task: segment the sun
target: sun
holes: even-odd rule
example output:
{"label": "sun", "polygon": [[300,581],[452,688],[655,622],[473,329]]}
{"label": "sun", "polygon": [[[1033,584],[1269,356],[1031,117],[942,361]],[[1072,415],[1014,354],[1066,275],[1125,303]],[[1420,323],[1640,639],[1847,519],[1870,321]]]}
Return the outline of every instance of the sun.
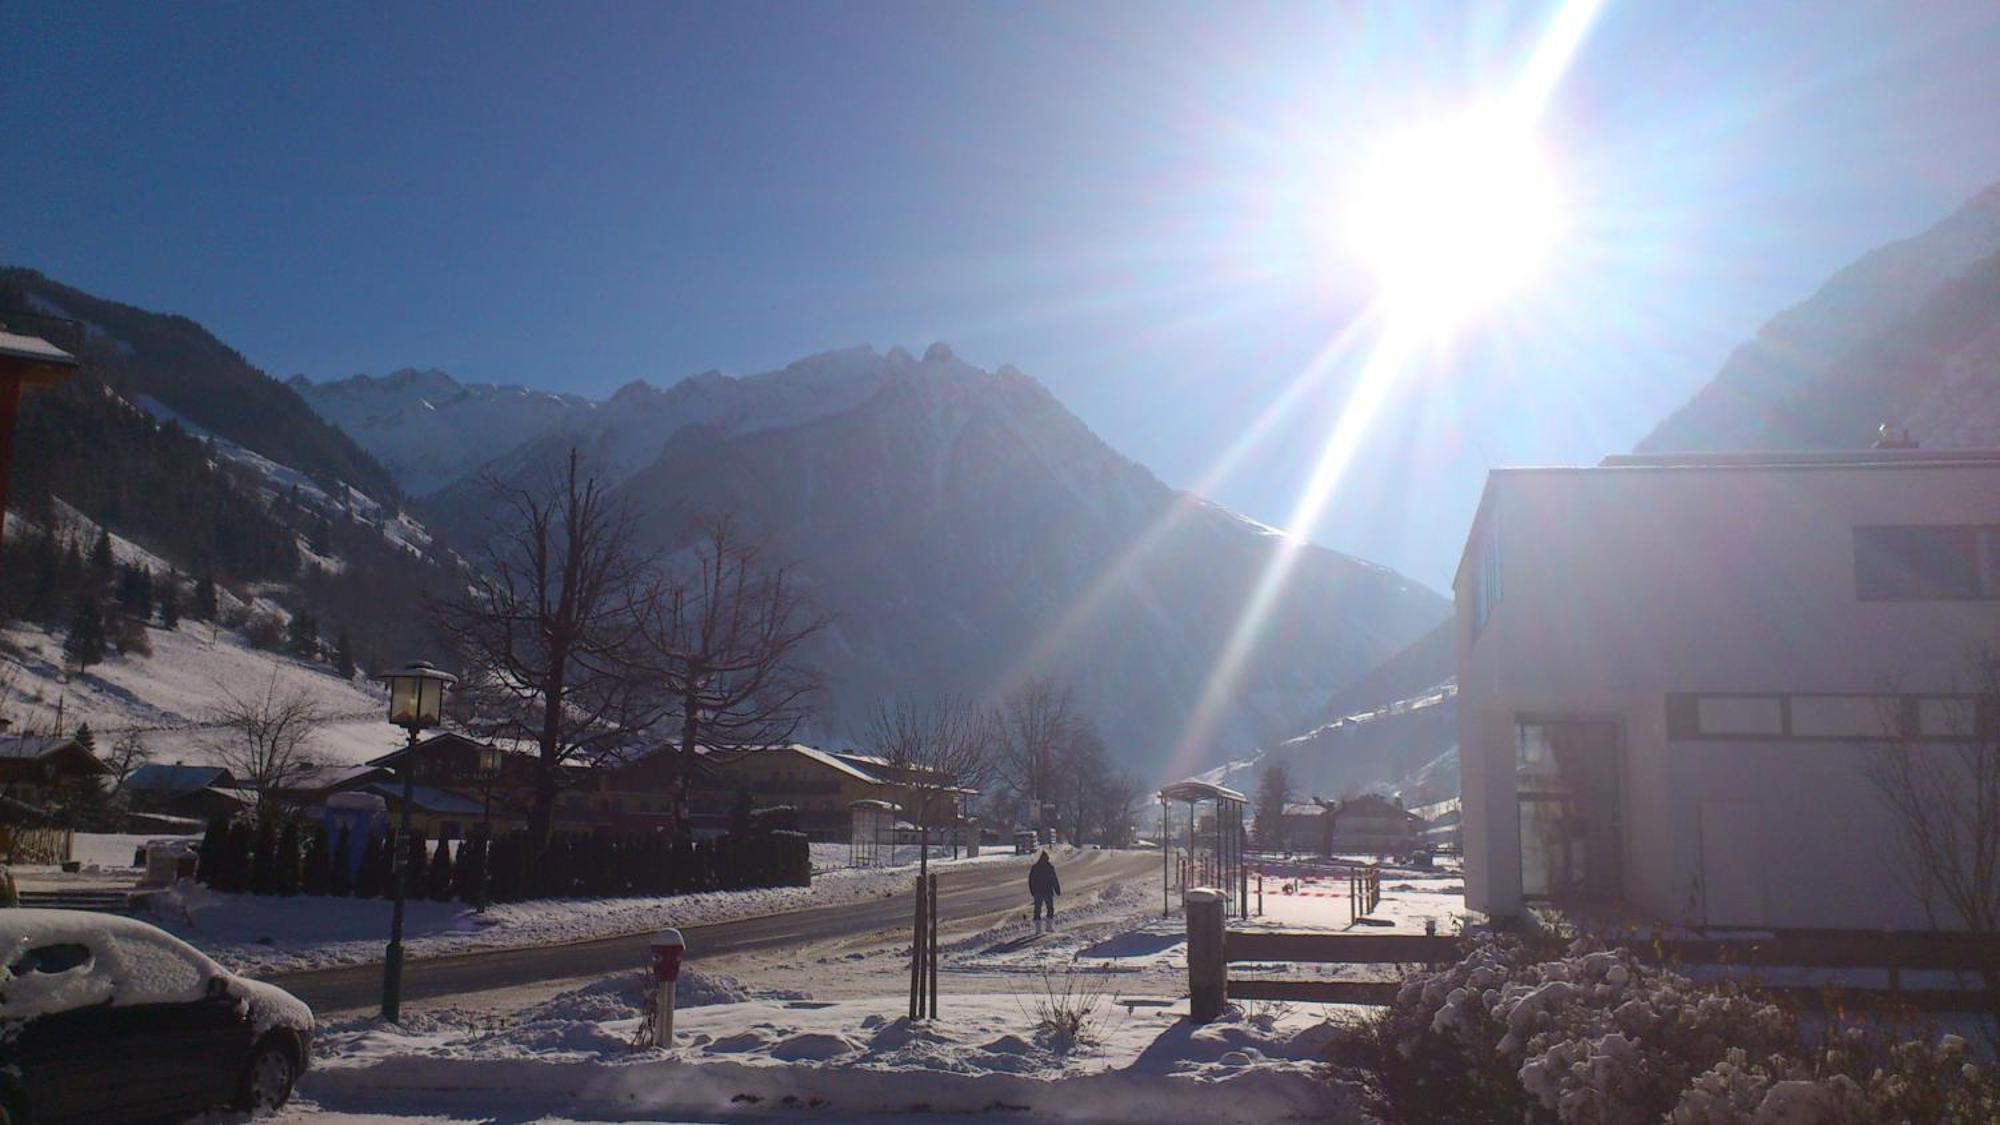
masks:
{"label": "sun", "polygon": [[1498,112],[1476,111],[1401,134],[1382,146],[1363,166],[1347,217],[1348,242],[1376,275],[1390,305],[1419,319],[1447,323],[1524,287],[1539,274],[1558,235],[1560,208],[1555,178],[1532,132]]}

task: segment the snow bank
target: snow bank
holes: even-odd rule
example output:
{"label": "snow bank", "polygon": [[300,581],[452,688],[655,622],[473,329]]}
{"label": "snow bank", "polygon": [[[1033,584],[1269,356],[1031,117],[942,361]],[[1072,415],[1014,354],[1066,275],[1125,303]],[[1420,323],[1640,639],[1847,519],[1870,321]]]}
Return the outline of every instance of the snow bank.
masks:
{"label": "snow bank", "polygon": [[633,1050],[637,1014],[604,1021],[629,1001],[609,983],[557,997],[503,1028],[448,1028],[434,1021],[402,1029],[372,1021],[330,1029],[322,1062],[304,1087],[324,1108],[351,1112],[390,1108],[438,1113],[591,1116],[686,1116],[806,1110],[819,1114],[1007,1112],[1032,1119],[1156,1122],[1167,1120],[1234,1122],[1352,1118],[1356,1102],[1349,1087],[1322,1079],[1320,1062],[1339,1027],[1318,1018],[1232,1011],[1232,1018],[1200,1028],[1171,1013],[1129,1018],[1109,1028],[1100,1047],[1057,1050],[1044,1044],[1020,994],[951,995],[942,1021],[912,1023],[894,999],[819,1004],[765,1000],[694,1007],[679,1015],[677,1048]]}

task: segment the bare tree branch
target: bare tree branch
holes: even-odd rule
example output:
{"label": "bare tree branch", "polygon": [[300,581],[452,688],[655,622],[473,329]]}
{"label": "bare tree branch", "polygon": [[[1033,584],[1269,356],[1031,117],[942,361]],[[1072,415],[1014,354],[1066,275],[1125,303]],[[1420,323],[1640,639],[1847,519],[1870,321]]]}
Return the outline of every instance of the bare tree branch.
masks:
{"label": "bare tree branch", "polygon": [[276,665],[261,689],[242,690],[218,681],[214,690],[222,701],[211,714],[211,723],[229,733],[207,743],[216,760],[256,792],[256,815],[260,823],[280,818],[291,812],[287,793],[321,764],[316,756],[316,737],[328,719],[314,695],[304,685],[283,683]]}

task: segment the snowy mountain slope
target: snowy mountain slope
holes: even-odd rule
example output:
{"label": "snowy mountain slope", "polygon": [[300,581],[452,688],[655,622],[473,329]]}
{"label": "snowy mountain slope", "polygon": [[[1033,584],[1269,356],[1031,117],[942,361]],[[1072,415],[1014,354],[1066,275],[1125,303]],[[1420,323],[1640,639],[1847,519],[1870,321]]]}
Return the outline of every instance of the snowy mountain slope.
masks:
{"label": "snowy mountain slope", "polygon": [[620,479],[653,460],[668,436],[686,425],[711,426],[734,434],[797,424],[859,404],[889,371],[916,365],[900,348],[885,357],[864,346],[810,357],[779,371],[739,378],[712,371],[683,379],[664,391],[642,380],[629,383],[603,401],[512,386],[461,384],[442,371],[402,371],[378,379],[363,375],[319,385],[297,376],[290,383],[321,416],[349,433],[388,467],[408,493],[425,495],[457,485],[461,497],[477,487],[468,479],[490,465],[503,476],[574,446],[609,478]]}
{"label": "snowy mountain slope", "polygon": [[1457,796],[1456,684],[1448,680],[1418,694],[1333,719],[1302,733],[1270,744],[1256,754],[1240,758],[1203,776],[1212,781],[1252,793],[1266,767],[1283,762],[1295,792],[1302,797],[1336,798],[1365,790],[1403,795],[1407,804],[1422,804]]}
{"label": "snowy mountain slope", "polygon": [[[1271,530],[1167,486],[1106,446],[1037,382],[1010,368],[985,373],[934,347],[915,364],[884,357],[878,391],[860,406],[800,425],[736,435],[705,428],[682,429],[655,462],[623,485],[659,542],[671,548],[687,541],[704,512],[728,511],[797,565],[820,605],[837,616],[820,652],[833,681],[823,721],[833,735],[853,734],[866,707],[883,695],[943,691],[992,695],[1031,675],[1051,675],[1072,686],[1123,758],[1147,773],[1177,769],[1166,761],[1252,590],[1282,542]],[[1212,745],[1200,748],[1210,759],[1303,726],[1331,691],[1440,621],[1447,606],[1436,594],[1394,572],[1317,547],[1307,547]]]}
{"label": "snowy mountain slope", "polygon": [[[1831,278],[1812,298],[1778,315],[1732,355],[1714,379],[1638,444],[1639,451],[1835,448],[1865,445],[1875,426],[1905,411],[1940,444],[2000,445],[2000,426],[1952,426],[1947,421],[1948,406],[1924,405],[1932,396],[1905,383],[1939,383],[1935,370],[1952,358],[1946,353],[1907,363],[1909,345],[1943,343],[1909,338],[1910,330],[1938,330],[1965,310],[1938,307],[1952,284],[1983,268],[2000,249],[2000,185],[1994,185],[1925,233],[1872,251]],[[2000,422],[1992,389],[2000,370],[1985,364],[1990,347],[1966,354],[1941,402],[1975,405],[1975,416]],[[1986,303],[1982,313],[1986,324],[2000,323],[2000,305]]]}

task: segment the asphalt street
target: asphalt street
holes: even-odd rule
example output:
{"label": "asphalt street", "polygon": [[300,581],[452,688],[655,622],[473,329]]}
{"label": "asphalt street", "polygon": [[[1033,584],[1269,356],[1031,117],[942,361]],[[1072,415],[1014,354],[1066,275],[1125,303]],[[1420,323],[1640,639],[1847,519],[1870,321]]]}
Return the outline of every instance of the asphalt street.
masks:
{"label": "asphalt street", "polygon": [[[494,950],[408,961],[405,965],[402,992],[405,1002],[528,986],[536,983],[633,971],[645,966],[650,933],[641,933],[560,945]],[[891,897],[825,906],[682,929],[691,965],[700,965],[701,959],[907,928],[913,916],[912,894],[906,891]],[[942,927],[1028,907],[1025,861],[944,866],[938,869],[939,914]],[[383,969],[379,963],[279,975],[266,978],[307,1002],[319,1015],[370,1010],[380,1003]],[[1077,902],[1085,892],[1108,883],[1124,882],[1156,892],[1160,868],[1157,856],[1128,852],[1082,852],[1062,862],[1060,869],[1065,897]]]}

